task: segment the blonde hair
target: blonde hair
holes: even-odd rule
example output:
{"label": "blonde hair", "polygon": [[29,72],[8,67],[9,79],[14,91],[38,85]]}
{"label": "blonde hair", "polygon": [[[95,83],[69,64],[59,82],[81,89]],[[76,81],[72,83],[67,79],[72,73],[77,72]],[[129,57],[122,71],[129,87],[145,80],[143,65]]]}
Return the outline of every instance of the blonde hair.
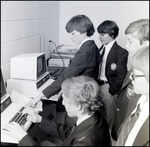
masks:
{"label": "blonde hair", "polygon": [[83,109],[84,107],[84,112],[89,113],[89,114],[99,109],[99,108],[101,104],[101,99],[99,95],[99,86],[96,81],[92,78],[85,76],[82,75],[82,76],[73,77],[65,80],[61,85],[63,93],[68,100],[72,102],[76,105],[76,106],[81,105]]}
{"label": "blonde hair", "polygon": [[137,51],[133,56],[131,60],[131,65],[133,68],[134,69],[141,71],[145,76],[148,82],[149,82],[149,46],[145,46],[147,47],[144,47]]}
{"label": "blonde hair", "polygon": [[147,19],[141,19],[136,21],[135,21],[129,24],[130,25],[126,28],[125,32],[126,36],[128,34],[132,34],[133,37],[139,40],[140,44],[142,45],[144,41],[149,41],[149,20]]}

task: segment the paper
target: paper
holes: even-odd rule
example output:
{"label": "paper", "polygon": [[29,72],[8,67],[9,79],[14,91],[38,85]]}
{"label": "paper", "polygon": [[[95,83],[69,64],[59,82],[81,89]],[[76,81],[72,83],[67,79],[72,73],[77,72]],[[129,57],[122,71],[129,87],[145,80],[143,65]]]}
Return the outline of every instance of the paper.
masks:
{"label": "paper", "polygon": [[[23,106],[26,106],[31,99],[32,101],[32,98],[26,96],[21,94],[18,92],[14,90],[12,90],[11,97],[12,102],[15,103],[19,104]],[[42,103],[40,100],[36,105],[34,109],[33,107],[34,110],[38,112],[38,111],[42,111],[43,110],[42,107]]]}

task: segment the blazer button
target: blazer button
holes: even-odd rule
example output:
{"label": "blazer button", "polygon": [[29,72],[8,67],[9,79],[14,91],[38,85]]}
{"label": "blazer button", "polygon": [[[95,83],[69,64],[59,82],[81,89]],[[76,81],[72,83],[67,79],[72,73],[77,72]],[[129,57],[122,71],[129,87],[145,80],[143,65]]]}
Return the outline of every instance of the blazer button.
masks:
{"label": "blazer button", "polygon": [[117,111],[120,111],[119,107],[118,109],[117,107]]}

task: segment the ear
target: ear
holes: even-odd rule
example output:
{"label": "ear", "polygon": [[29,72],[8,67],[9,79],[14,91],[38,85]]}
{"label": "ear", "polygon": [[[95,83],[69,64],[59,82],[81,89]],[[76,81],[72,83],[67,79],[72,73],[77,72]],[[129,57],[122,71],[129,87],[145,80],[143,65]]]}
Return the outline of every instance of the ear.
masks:
{"label": "ear", "polygon": [[80,104],[75,108],[79,111],[82,109],[82,105]]}

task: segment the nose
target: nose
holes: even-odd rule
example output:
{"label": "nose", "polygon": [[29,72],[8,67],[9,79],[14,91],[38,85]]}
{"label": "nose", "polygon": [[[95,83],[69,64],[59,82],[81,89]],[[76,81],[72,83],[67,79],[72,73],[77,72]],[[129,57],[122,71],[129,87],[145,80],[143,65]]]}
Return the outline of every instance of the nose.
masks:
{"label": "nose", "polygon": [[130,73],[129,77],[132,81],[133,80],[132,75]]}
{"label": "nose", "polygon": [[99,35],[99,39],[101,39],[102,35],[100,33]]}
{"label": "nose", "polygon": [[70,38],[73,39],[73,36],[70,32]]}
{"label": "nose", "polygon": [[64,105],[64,100],[62,100],[62,105]]}

